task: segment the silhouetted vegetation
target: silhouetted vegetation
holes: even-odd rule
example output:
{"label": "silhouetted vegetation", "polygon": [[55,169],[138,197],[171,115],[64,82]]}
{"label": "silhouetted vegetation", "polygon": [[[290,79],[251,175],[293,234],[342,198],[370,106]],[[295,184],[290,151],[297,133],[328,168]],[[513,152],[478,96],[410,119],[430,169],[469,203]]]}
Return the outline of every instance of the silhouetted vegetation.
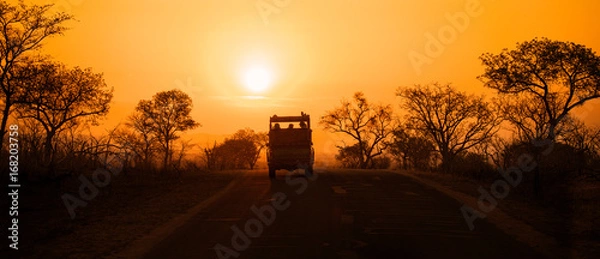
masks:
{"label": "silhouetted vegetation", "polygon": [[267,133],[257,133],[251,129],[247,128],[238,131],[231,137],[224,140],[224,142],[219,144],[215,144],[211,147],[204,149],[204,156],[207,169],[221,170],[242,169],[254,169],[262,150],[265,148],[268,141]]}
{"label": "silhouetted vegetation", "polygon": [[3,143],[6,132],[6,128],[9,118],[13,111],[13,105],[19,103],[18,98],[20,93],[25,92],[24,85],[19,82],[21,78],[15,77],[16,71],[23,67],[27,66],[31,59],[36,59],[31,55],[41,47],[44,40],[49,37],[56,35],[60,35],[67,29],[64,25],[65,22],[74,19],[71,15],[63,13],[51,13],[50,9],[53,5],[27,5],[20,1],[17,5],[12,5],[7,2],[3,1],[0,4],[0,13],[1,17],[0,26],[4,29],[0,31],[1,36],[0,53],[0,83],[2,103],[2,119],[0,123],[0,146],[4,147]]}
{"label": "silhouetted vegetation", "polygon": [[[393,157],[396,166],[404,169],[437,170],[480,180],[490,180],[498,176],[495,167],[507,168],[515,165],[519,156],[524,154],[533,155],[537,165],[532,174],[526,176],[524,181],[532,183],[534,193],[540,193],[542,185],[562,184],[574,179],[599,179],[600,151],[599,145],[600,129],[587,127],[583,122],[569,115],[572,109],[600,96],[600,58],[590,49],[576,43],[555,41],[544,38],[518,44],[515,50],[504,50],[499,54],[485,53],[481,58],[486,72],[479,77],[485,86],[497,90],[498,95],[489,103],[484,96],[477,96],[458,91],[449,84],[418,85],[398,88],[396,95],[402,98],[401,106],[408,114],[398,122],[393,121],[391,107],[383,105],[370,105],[362,93],[355,93],[352,101],[342,100],[342,105],[326,113],[319,121],[325,130],[350,136],[355,142],[338,146],[337,160],[344,168],[379,168],[374,161],[376,157]],[[512,136],[496,135],[504,121]],[[541,171],[545,173],[542,181]]]}
{"label": "silhouetted vegetation", "polygon": [[338,147],[338,154],[336,154],[335,158],[340,162],[342,167],[345,168],[360,168],[360,160],[359,162],[360,154],[360,148],[358,143],[350,146],[342,146]]}
{"label": "silhouetted vegetation", "polygon": [[399,167],[405,169],[416,169],[425,171],[430,170],[434,162],[435,154],[435,148],[433,144],[426,136],[407,125],[400,124],[393,132],[391,143],[390,141],[389,151],[394,158]]}
{"label": "silhouetted vegetation", "polygon": [[[485,86],[496,90],[501,97],[501,116],[516,128],[517,139],[537,146],[546,140],[556,142],[562,133],[562,128],[571,119],[569,115],[574,108],[582,105],[588,101],[600,97],[600,58],[590,49],[582,45],[570,42],[553,41],[545,38],[518,43],[515,50],[504,50],[498,54],[487,53],[480,56],[486,72],[479,77],[483,81]],[[533,189],[539,197],[542,189],[541,170],[548,174],[553,174],[545,171],[544,163],[534,169]],[[549,152],[540,153],[540,149],[532,149],[535,160],[541,162],[546,160]],[[572,149],[563,151],[577,156],[578,151]],[[568,162],[562,158],[563,164]],[[563,168],[558,171],[570,170]]]}
{"label": "silhouetted vegetation", "polygon": [[[590,49],[582,45],[569,42],[554,41],[544,38],[518,43],[515,50],[504,50],[499,54],[486,53],[480,57],[486,72],[479,77],[483,82],[485,86],[496,90],[507,99],[503,103],[508,111],[504,113],[507,119],[523,132],[527,136],[533,139],[556,139],[556,128],[569,114],[572,109],[600,96],[600,58]],[[529,126],[529,122],[534,126]]]}
{"label": "silhouetted vegetation", "polygon": [[143,153],[144,157],[147,161],[151,147],[148,143],[148,141],[156,142],[162,154],[162,170],[167,171],[173,159],[173,142],[181,137],[177,134],[199,126],[200,124],[193,120],[190,115],[192,107],[192,99],[185,93],[176,89],[168,91],[160,92],[154,95],[152,100],[141,100],[135,109],[135,113],[130,118],[130,124],[144,140],[143,143]]}
{"label": "silhouetted vegetation", "polygon": [[480,96],[467,95],[466,93],[458,91],[450,85],[441,85],[436,83],[430,86],[417,85],[413,87],[399,88],[397,93],[402,99],[402,107],[408,111],[406,118],[411,128],[429,138],[436,147],[435,151],[441,156],[441,167],[444,172],[451,173],[455,158],[464,152],[490,139],[495,133],[500,121],[488,103]]}
{"label": "silhouetted vegetation", "polygon": [[[335,133],[343,133],[351,137],[356,143],[350,146],[345,146],[339,147],[340,151],[338,155],[338,160],[342,159],[344,164],[354,166],[356,163],[356,168],[366,169],[375,167],[375,158],[384,154],[385,149],[387,148],[386,141],[391,134],[393,129],[392,109],[390,105],[374,105],[368,102],[366,98],[362,92],[358,92],[353,95],[352,101],[342,100],[340,106],[326,113],[319,122],[325,129]],[[345,157],[349,155],[354,157]]]}
{"label": "silhouetted vegetation", "polygon": [[0,24],[4,28],[0,33],[0,83],[2,103],[2,120],[0,126],[0,146],[5,139],[7,123],[15,123],[18,127],[20,165],[19,169],[22,179],[36,180],[43,179],[54,179],[61,180],[66,177],[87,173],[101,167],[116,167],[123,170],[134,168],[155,172],[158,168],[158,158],[162,160],[161,169],[179,169],[192,164],[183,160],[184,156],[193,145],[188,141],[179,141],[175,149],[175,142],[179,137],[179,133],[200,125],[190,118],[192,99],[180,90],[175,90],[157,93],[152,100],[142,100],[125,126],[119,126],[103,134],[92,134],[90,126],[99,125],[101,120],[108,114],[114,90],[106,84],[102,73],[94,72],[91,68],[69,67],[39,52],[42,44],[48,37],[61,34],[67,29],[64,24],[73,19],[73,15],[51,12],[52,5],[28,5],[21,1],[14,5],[1,1],[0,6]]}
{"label": "silhouetted vegetation", "polygon": [[[97,124],[99,118],[105,116],[108,112],[113,90],[108,88],[101,74],[94,73],[89,69],[82,69],[77,67],[70,69],[64,65],[53,62],[41,62],[29,66],[23,74],[28,74],[19,83],[27,90],[22,94],[16,107],[17,117],[22,120],[33,120],[33,127],[40,127],[43,131],[41,135],[44,136],[43,153],[39,161],[47,171],[49,176],[53,177],[56,160],[56,152],[60,147],[55,139],[62,137],[61,133],[68,129],[74,129],[82,125]],[[64,145],[72,144],[67,141]]]}
{"label": "silhouetted vegetation", "polygon": [[[543,204],[555,206],[562,212],[570,212],[568,194],[576,181],[600,181],[600,128],[591,128],[573,115],[572,110],[600,97],[600,57],[591,49],[579,44],[542,38],[520,43],[512,50],[504,49],[499,54],[485,53],[480,57],[485,72],[478,77],[485,87],[495,90],[495,96],[472,95],[458,90],[450,84],[435,83],[398,88],[395,92],[405,116],[397,119],[391,104],[371,104],[362,92],[358,92],[321,116],[319,123],[324,130],[347,137],[338,148],[335,158],[343,168],[378,169],[396,168],[429,171],[486,182],[499,178],[498,171],[519,165],[524,155],[532,157],[533,170],[523,174],[521,187],[511,189],[525,197],[534,197]],[[255,169],[269,141],[267,133],[255,131],[249,128],[239,130],[221,142],[194,152],[202,158],[185,159],[195,145],[192,140],[181,140],[181,134],[201,126],[191,115],[193,102],[189,95],[178,89],[157,92],[150,100],[140,100],[125,122],[101,134],[92,134],[91,127],[99,125],[109,112],[114,90],[106,83],[103,74],[90,68],[70,67],[41,53],[40,48],[46,39],[66,31],[65,23],[73,19],[70,14],[50,12],[51,5],[27,5],[21,0],[15,6],[0,0],[0,96],[2,119],[0,123],[0,151],[5,153],[8,124],[18,124],[19,170],[21,179],[42,182],[54,180],[61,191],[64,178],[90,173],[99,168],[116,168],[126,174],[133,169],[142,175],[181,176],[182,171]],[[311,171],[313,150],[311,142]]]}

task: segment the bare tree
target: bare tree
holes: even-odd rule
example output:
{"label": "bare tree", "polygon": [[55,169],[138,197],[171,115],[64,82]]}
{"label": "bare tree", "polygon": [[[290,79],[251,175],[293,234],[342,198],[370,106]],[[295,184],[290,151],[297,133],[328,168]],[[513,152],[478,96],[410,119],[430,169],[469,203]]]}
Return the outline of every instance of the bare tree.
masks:
{"label": "bare tree", "polygon": [[386,141],[391,133],[393,128],[392,109],[390,105],[373,105],[369,103],[362,92],[356,92],[353,96],[352,101],[342,100],[340,106],[329,111],[319,120],[323,128],[334,133],[344,133],[354,139],[359,148],[359,168],[364,169],[373,166],[373,159],[378,156],[382,155],[386,147]]}
{"label": "bare tree", "polygon": [[70,69],[58,63],[45,62],[28,68],[37,76],[29,78],[27,87],[28,91],[23,94],[21,101],[17,106],[17,111],[19,119],[30,119],[38,122],[45,131],[44,154],[44,160],[47,164],[50,174],[52,174],[55,160],[54,140],[63,130],[75,127],[82,124],[96,124],[99,119],[108,113],[112,95],[113,89],[108,87],[104,81],[102,74],[93,73],[91,69],[82,69],[78,67]]}
{"label": "bare tree", "polygon": [[570,119],[568,124],[565,125],[564,134],[561,135],[560,141],[579,150],[586,152],[596,153],[600,152],[600,147],[597,146],[598,140],[600,140],[600,127],[588,127],[583,121],[576,119]]}
{"label": "bare tree", "polygon": [[505,96],[500,96],[498,108],[499,116],[514,126],[511,129],[517,139],[523,142],[529,142],[534,139],[538,139],[548,135],[547,119],[547,115],[544,111],[542,105],[534,100],[528,100],[525,98],[509,98]]}
{"label": "bare tree", "polygon": [[174,90],[159,92],[153,96],[152,100],[141,100],[138,104],[132,117],[140,116],[138,119],[142,124],[160,143],[163,154],[163,170],[167,170],[172,157],[172,145],[173,141],[179,138],[178,133],[198,127],[200,124],[193,120],[190,114],[192,107],[192,99],[185,93],[175,88]]}
{"label": "bare tree", "polygon": [[[67,129],[61,134],[56,136],[55,152],[57,157],[57,172],[63,172],[56,176],[60,178],[66,176],[70,176],[79,174],[89,170],[93,170],[101,166],[105,167],[111,170],[113,169],[107,166],[107,161],[113,160],[112,157],[116,156],[120,153],[117,146],[113,144],[116,127],[114,129],[108,130],[107,134],[93,135],[88,125],[77,125]],[[111,160],[106,158],[111,156]]]}
{"label": "bare tree", "polygon": [[203,152],[202,157],[204,161],[203,162],[205,163],[206,169],[210,170],[212,169],[216,169],[216,160],[215,156],[216,156],[215,152],[217,148],[217,144],[215,140],[212,147],[209,147],[203,148]]}
{"label": "bare tree", "polygon": [[143,114],[139,112],[134,112],[128,119],[125,125],[128,126],[128,129],[121,129],[117,139],[118,143],[122,146],[129,149],[136,154],[137,162],[147,169],[153,168],[155,154],[160,150],[160,143],[156,135],[153,131],[152,120],[148,117],[143,116]]}
{"label": "bare tree", "polygon": [[28,53],[32,52],[38,49],[42,46],[42,42],[47,38],[56,35],[61,35],[67,28],[63,26],[63,23],[72,19],[72,16],[64,13],[60,13],[50,14],[51,5],[27,5],[21,0],[15,5],[10,4],[6,1],[0,1],[0,47],[0,96],[3,105],[2,110],[2,119],[0,123],[0,146],[2,146],[9,117],[11,115],[13,106],[17,101],[17,93],[22,90],[15,84],[13,76],[15,67],[22,65]]}
{"label": "bare tree", "polygon": [[524,114],[534,120],[541,120],[531,125],[523,123],[522,116],[518,116],[510,121],[523,131],[530,131],[532,136],[552,140],[556,139],[556,128],[572,109],[600,96],[600,57],[596,55],[594,51],[582,45],[570,42],[553,41],[546,38],[536,39],[517,44],[516,49],[512,50],[505,49],[499,54],[484,53],[480,58],[485,68],[485,72],[478,78],[484,82],[486,87],[497,90],[500,94],[516,99],[505,113]]}
{"label": "bare tree", "polygon": [[489,139],[497,131],[497,127],[500,121],[487,102],[485,102],[482,96],[467,95],[466,93],[458,91],[449,84],[443,85],[436,83],[432,85],[416,85],[412,87],[406,87],[397,89],[397,95],[403,98],[402,107],[408,111],[406,118],[409,124],[416,130],[420,131],[433,141],[442,159],[442,170],[450,173],[453,161],[459,154]]}
{"label": "bare tree", "polygon": [[176,154],[176,158],[174,162],[173,160],[172,168],[177,172],[178,176],[181,176],[181,172],[184,170],[186,165],[184,163],[186,155],[189,149],[191,149],[196,145],[191,143],[193,141],[189,140],[182,140],[178,141],[180,145],[180,149],[174,154]]}
{"label": "bare tree", "polygon": [[579,171],[579,176],[594,178],[600,180],[600,160],[600,127],[589,127],[579,120],[575,119],[569,119],[565,126],[564,132],[557,141],[562,142],[569,146],[574,148],[575,153],[578,157],[575,159],[581,159],[583,162]]}

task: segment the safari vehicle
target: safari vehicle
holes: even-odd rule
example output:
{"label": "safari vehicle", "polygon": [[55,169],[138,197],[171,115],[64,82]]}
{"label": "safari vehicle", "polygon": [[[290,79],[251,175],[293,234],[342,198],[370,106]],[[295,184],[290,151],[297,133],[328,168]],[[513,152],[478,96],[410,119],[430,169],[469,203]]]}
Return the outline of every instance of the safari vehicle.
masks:
{"label": "safari vehicle", "polygon": [[314,150],[312,146],[312,131],[310,127],[310,116],[302,112],[300,116],[279,116],[275,115],[270,117],[269,134],[269,140],[267,152],[267,158],[270,178],[275,178],[276,174],[276,170],[283,169],[292,171],[296,169],[304,169],[306,175],[309,176],[313,174]]}

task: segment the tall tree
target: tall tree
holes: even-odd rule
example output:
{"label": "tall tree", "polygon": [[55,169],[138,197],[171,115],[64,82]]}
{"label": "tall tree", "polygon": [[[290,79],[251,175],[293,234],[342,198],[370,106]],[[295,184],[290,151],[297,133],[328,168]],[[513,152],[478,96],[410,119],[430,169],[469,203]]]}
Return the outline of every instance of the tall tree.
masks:
{"label": "tall tree", "polygon": [[[516,49],[512,50],[505,49],[498,54],[486,53],[480,57],[485,68],[485,72],[478,77],[487,87],[494,89],[501,94],[515,99],[513,108],[521,111],[515,113],[529,115],[532,111],[541,122],[534,123],[533,127],[544,125],[543,129],[530,128],[529,131],[538,132],[534,137],[554,140],[556,136],[556,128],[572,109],[600,96],[600,58],[593,50],[582,45],[570,42],[554,41],[546,38],[536,39],[517,44]],[[517,115],[515,119],[509,120],[518,127],[522,127],[521,116]]]}
{"label": "tall tree", "polygon": [[408,111],[406,118],[409,124],[416,130],[421,132],[433,141],[442,159],[442,167],[445,172],[451,172],[452,164],[457,155],[491,138],[496,131],[500,121],[487,102],[485,102],[482,96],[467,95],[466,93],[458,91],[449,84],[442,85],[436,82],[432,85],[416,85],[412,87],[406,87],[397,89],[397,95],[403,98],[402,107]]}
{"label": "tall tree", "polygon": [[245,169],[247,168],[252,169],[254,165],[257,151],[258,151],[253,141],[249,139],[234,138],[230,138],[225,140],[222,144],[218,145],[215,150],[215,158],[217,163],[217,167],[222,170],[229,169]]}
{"label": "tall tree", "polygon": [[32,52],[38,49],[42,46],[42,42],[47,38],[56,35],[60,35],[67,29],[63,24],[73,18],[71,15],[63,13],[51,13],[52,4],[44,5],[27,5],[21,0],[15,6],[5,1],[0,1],[0,47],[0,97],[3,105],[2,110],[2,118],[0,122],[0,146],[2,146],[6,130],[6,126],[14,104],[17,103],[17,94],[20,90],[14,83],[13,77],[14,69],[23,63],[28,53]]}
{"label": "tall tree", "polygon": [[262,151],[267,145],[268,141],[268,137],[267,133],[263,132],[258,132],[258,133],[253,130],[249,128],[245,128],[237,131],[232,137],[232,139],[237,140],[246,140],[250,142],[255,147],[247,151],[250,151],[244,155],[249,157],[247,161],[249,168],[253,170],[260,156]]}
{"label": "tall tree", "polygon": [[187,94],[182,91],[177,89],[167,91],[159,92],[153,96],[152,100],[141,100],[138,104],[132,117],[140,116],[137,119],[142,122],[144,127],[155,136],[161,146],[163,153],[163,170],[167,170],[172,154],[172,142],[180,137],[178,133],[198,127],[200,124],[193,120],[190,114],[192,109],[192,100]]}
{"label": "tall tree", "polygon": [[29,77],[27,81],[21,81],[22,84],[27,83],[26,92],[21,96],[16,108],[19,119],[30,119],[36,121],[45,131],[44,154],[44,161],[49,165],[50,174],[54,166],[55,156],[54,139],[65,129],[76,127],[82,124],[96,124],[99,119],[108,113],[112,96],[113,89],[108,87],[105,82],[102,74],[93,73],[91,69],[82,69],[78,67],[70,69],[59,63],[45,62],[27,68],[29,73],[36,76]]}
{"label": "tall tree", "polygon": [[258,133],[249,128],[237,130],[230,138],[225,139],[223,143],[217,144],[216,141],[212,148],[211,147],[203,149],[206,161],[206,165],[208,169],[216,169],[220,170],[231,169],[254,169],[257,161],[260,156],[262,150],[266,147],[268,140],[268,135],[262,131]]}
{"label": "tall tree", "polygon": [[390,105],[374,105],[368,102],[366,98],[362,92],[356,92],[353,96],[352,101],[342,100],[341,105],[329,111],[319,120],[323,128],[334,133],[344,133],[354,139],[358,148],[358,167],[364,169],[373,166],[373,159],[382,154],[386,148],[386,141],[392,132],[393,126],[392,109]]}

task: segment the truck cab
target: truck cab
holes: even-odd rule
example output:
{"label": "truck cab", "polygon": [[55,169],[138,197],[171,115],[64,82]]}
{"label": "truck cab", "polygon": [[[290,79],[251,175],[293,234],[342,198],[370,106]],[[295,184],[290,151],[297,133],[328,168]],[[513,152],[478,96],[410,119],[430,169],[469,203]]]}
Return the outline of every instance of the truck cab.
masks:
{"label": "truck cab", "polygon": [[304,169],[306,175],[309,176],[313,174],[314,154],[314,150],[312,146],[312,132],[309,115],[302,112],[300,116],[281,116],[275,115],[270,117],[269,132],[269,140],[267,152],[267,159],[269,170],[269,178],[275,178],[276,174],[276,170],[283,169],[292,171],[298,169]]}

